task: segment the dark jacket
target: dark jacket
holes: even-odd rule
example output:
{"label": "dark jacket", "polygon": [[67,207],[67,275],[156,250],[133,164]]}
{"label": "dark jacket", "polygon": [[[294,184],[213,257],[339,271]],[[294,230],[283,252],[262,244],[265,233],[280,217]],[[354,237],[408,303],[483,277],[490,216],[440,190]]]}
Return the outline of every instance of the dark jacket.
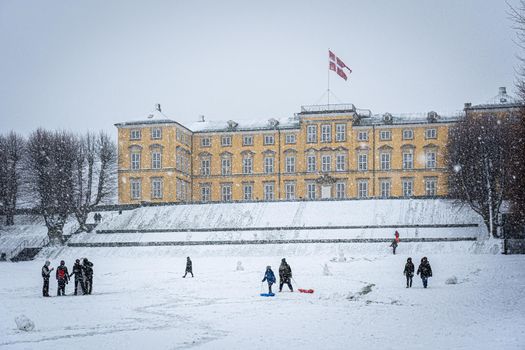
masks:
{"label": "dark jacket", "polygon": [[91,278],[93,275],[93,263],[85,259],[83,262],[83,267],[82,265],[84,276],[85,274],[86,278]]}
{"label": "dark jacket", "polygon": [[391,244],[390,246],[396,248],[398,245],[398,243],[396,239],[394,239]]}
{"label": "dark jacket", "polygon": [[432,277],[432,270],[430,264],[427,262],[429,261],[422,261],[418,268],[417,273],[419,275],[423,278],[424,277]]}
{"label": "dark jacket", "polygon": [[187,271],[192,271],[192,261],[189,259],[187,259],[186,270]]}
{"label": "dark jacket", "polygon": [[404,275],[412,277],[414,275],[415,267],[413,263],[411,262],[407,262],[405,265],[404,271]]}
{"label": "dark jacket", "polygon": [[82,278],[83,270],[83,268],[81,264],[79,263],[75,263],[72,269],[72,272],[70,276],[75,275],[75,279],[79,279]]}
{"label": "dark jacket", "polygon": [[67,267],[63,265],[62,265],[58,267],[56,271],[56,279],[60,281],[61,280],[69,281],[69,275]]}
{"label": "dark jacket", "polygon": [[276,278],[273,271],[271,269],[267,269],[263,280],[261,282],[268,281],[269,284],[274,284],[276,282]]}
{"label": "dark jacket", "polygon": [[42,277],[45,279],[49,279],[50,277],[51,270],[50,270],[48,266],[44,265],[42,268]]}
{"label": "dark jacket", "polygon": [[279,275],[281,280],[289,280],[292,276],[292,272],[291,268],[286,262],[282,262],[279,268]]}

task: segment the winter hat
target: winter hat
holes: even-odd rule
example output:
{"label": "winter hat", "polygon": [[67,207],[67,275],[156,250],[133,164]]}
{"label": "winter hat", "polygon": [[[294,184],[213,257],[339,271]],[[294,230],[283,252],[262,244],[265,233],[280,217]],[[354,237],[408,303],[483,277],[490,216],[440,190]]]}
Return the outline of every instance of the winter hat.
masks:
{"label": "winter hat", "polygon": [[63,260],[61,260],[60,264],[63,265],[65,265],[65,261]]}
{"label": "winter hat", "polygon": [[80,259],[76,259],[76,263],[80,263]]}
{"label": "winter hat", "polygon": [[282,262],[285,263],[286,261],[286,259],[284,258],[282,258]]}
{"label": "winter hat", "polygon": [[271,265],[270,267],[269,265],[265,268],[270,269],[271,269]]}
{"label": "winter hat", "polygon": [[50,261],[48,260],[45,261],[45,266],[49,266],[50,265]]}
{"label": "winter hat", "polygon": [[407,262],[411,262],[413,260],[409,257],[407,260]]}

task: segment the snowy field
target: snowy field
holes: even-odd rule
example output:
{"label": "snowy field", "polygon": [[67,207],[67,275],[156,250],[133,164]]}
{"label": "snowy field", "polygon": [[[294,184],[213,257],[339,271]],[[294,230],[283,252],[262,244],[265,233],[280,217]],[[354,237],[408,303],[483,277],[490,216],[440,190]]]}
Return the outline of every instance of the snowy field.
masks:
{"label": "snowy field", "polygon": [[[467,253],[466,243],[457,243],[457,252],[445,245],[427,244],[400,245],[400,254],[393,257],[383,245],[368,250],[372,245],[334,245],[234,247],[67,248],[56,250],[48,249],[34,262],[0,263],[0,349],[310,349],[525,349],[525,257]],[[70,270],[74,258],[86,256],[95,263],[94,295],[41,298],[40,269],[46,256],[50,257],[54,268],[62,257]],[[271,265],[276,272],[284,255],[294,271],[295,287],[316,289],[313,295],[288,292],[287,288],[272,298],[259,297],[265,265]],[[408,253],[415,259],[416,266],[423,254],[427,255],[434,271],[428,289],[423,289],[419,278],[415,277],[413,289],[406,289],[402,272]],[[36,323],[32,332],[18,331],[13,319],[23,313]],[[192,255],[195,278],[182,278],[186,255]],[[459,283],[452,285],[444,282],[454,275]],[[50,295],[56,295],[56,282],[52,279]],[[323,274],[324,263],[328,265],[331,275]],[[245,270],[235,270],[240,260]],[[70,283],[66,293],[71,294],[74,288]],[[344,262],[334,261],[343,256]]]}

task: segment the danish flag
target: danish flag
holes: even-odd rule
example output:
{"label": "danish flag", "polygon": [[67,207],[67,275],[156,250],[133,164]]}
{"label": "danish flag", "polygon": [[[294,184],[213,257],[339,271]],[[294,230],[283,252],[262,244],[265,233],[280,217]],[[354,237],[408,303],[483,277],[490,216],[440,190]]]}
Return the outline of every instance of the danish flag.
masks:
{"label": "danish flag", "polygon": [[342,78],[346,81],[348,78],[345,72],[344,71],[345,68],[348,69],[348,74],[352,73],[352,70],[338,57],[331,51],[329,49],[329,69],[335,72]]}

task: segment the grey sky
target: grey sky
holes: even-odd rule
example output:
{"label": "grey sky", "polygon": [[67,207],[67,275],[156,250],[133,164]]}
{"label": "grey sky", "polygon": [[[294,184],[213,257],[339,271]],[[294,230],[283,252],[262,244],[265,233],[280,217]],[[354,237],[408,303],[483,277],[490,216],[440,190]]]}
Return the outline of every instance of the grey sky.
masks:
{"label": "grey sky", "polygon": [[329,47],[354,70],[347,83],[332,73],[332,90],[341,101],[354,103],[358,108],[368,108],[375,112],[423,112],[431,110],[448,111],[461,109],[465,101],[481,103],[496,95],[498,86],[507,86],[512,93],[518,51],[504,1],[250,1],[34,1],[0,0],[0,132],[13,129],[26,133],[39,126],[79,130],[103,128],[114,133],[113,123],[144,118],[158,101],[167,115],[183,123],[195,121],[202,113],[208,120],[251,119],[291,116],[306,104],[327,103],[319,100],[327,87],[327,51]]}

